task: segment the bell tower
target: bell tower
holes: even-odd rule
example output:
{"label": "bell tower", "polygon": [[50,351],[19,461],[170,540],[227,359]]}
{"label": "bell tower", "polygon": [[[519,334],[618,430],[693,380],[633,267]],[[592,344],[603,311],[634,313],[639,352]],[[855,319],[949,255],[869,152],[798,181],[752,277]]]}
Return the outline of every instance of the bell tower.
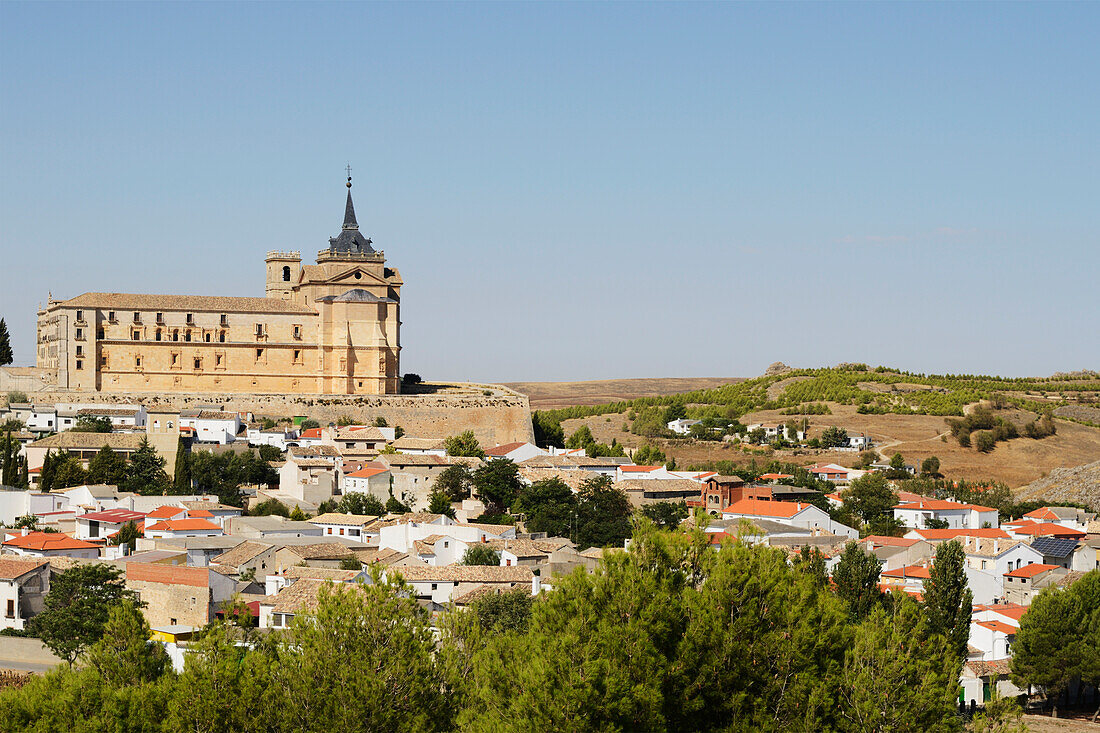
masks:
{"label": "bell tower", "polygon": [[266,265],[266,282],[265,297],[291,301],[293,287],[298,283],[301,270],[301,261],[300,252],[269,251],[265,259]]}

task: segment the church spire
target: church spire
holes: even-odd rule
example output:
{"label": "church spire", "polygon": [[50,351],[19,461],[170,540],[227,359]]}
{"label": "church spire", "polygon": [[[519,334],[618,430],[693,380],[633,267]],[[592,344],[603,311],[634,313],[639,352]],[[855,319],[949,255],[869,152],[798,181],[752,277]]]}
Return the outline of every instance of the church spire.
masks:
{"label": "church spire", "polygon": [[351,184],[350,166],[347,167],[348,175],[346,185],[348,189],[343,226],[343,230],[358,230],[358,226],[356,218],[351,193]]}

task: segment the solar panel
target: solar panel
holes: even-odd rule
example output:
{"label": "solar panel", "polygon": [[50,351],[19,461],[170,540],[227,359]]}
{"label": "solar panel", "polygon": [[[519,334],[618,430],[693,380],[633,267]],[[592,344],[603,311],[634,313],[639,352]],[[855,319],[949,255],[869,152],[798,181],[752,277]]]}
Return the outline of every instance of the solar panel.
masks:
{"label": "solar panel", "polygon": [[1036,550],[1046,556],[1059,557],[1066,557],[1070,555],[1078,544],[1077,540],[1064,538],[1044,537],[1034,538],[1031,546]]}

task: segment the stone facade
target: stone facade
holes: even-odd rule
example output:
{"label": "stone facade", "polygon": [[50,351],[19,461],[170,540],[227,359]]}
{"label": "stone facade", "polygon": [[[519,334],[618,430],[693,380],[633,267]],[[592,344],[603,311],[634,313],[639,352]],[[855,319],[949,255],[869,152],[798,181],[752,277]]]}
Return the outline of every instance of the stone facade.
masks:
{"label": "stone facade", "polygon": [[265,298],[127,294],[90,292],[67,300],[51,300],[37,315],[37,367],[57,389],[89,392],[223,393],[349,395],[397,394],[400,389],[400,276],[359,232],[351,199],[350,182],[342,232],[317,254],[316,264],[302,266],[299,252],[270,251],[266,258]]}

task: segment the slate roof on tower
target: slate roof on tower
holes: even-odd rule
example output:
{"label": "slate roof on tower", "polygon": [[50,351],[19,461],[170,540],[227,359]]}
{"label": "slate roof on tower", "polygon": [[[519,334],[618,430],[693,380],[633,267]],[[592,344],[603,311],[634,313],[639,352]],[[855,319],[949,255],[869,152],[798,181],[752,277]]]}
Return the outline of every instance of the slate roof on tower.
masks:
{"label": "slate roof on tower", "polygon": [[374,253],[375,251],[371,246],[371,241],[360,233],[356,218],[350,189],[351,181],[349,176],[347,185],[348,189],[344,220],[341,232],[335,237],[329,239],[329,251],[333,253]]}

